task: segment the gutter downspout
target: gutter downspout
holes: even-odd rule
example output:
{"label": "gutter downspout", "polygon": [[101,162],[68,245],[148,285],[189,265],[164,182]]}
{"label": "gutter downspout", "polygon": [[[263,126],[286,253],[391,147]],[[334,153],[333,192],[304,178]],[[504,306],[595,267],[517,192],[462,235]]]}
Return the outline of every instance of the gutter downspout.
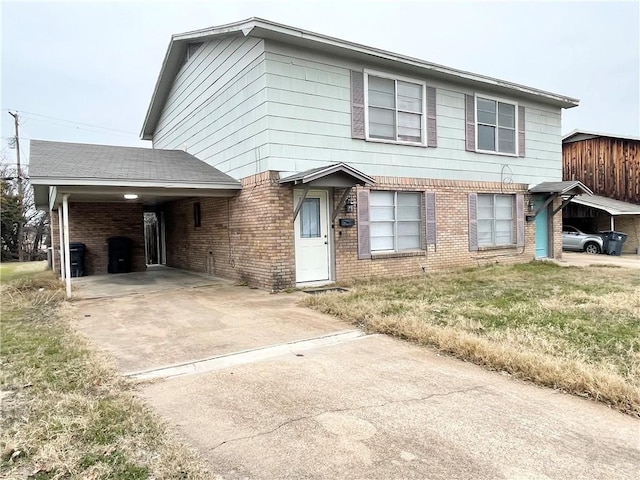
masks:
{"label": "gutter downspout", "polygon": [[70,269],[71,265],[70,258],[69,226],[69,212],[68,203],[69,193],[63,195],[63,216],[64,238],[65,266],[65,271],[66,295],[67,299],[71,299],[71,274]]}

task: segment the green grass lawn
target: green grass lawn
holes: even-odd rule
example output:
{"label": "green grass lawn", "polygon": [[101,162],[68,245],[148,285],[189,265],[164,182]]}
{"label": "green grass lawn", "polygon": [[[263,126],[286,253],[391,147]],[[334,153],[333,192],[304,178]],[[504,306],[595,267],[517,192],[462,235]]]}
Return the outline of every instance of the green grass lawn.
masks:
{"label": "green grass lawn", "polygon": [[67,305],[63,302],[63,285],[40,262],[29,264],[4,264],[0,265],[2,304],[0,358],[2,369],[0,392],[2,399],[0,478],[52,479],[57,478],[91,479],[206,478],[210,477],[191,452],[179,443],[165,426],[133,393],[131,384],[118,376],[109,361],[94,353],[69,326]]}
{"label": "green grass lawn", "polygon": [[640,415],[640,270],[605,267],[567,268],[546,261],[512,266],[492,266],[407,278],[361,280],[349,284],[350,292],[318,295],[306,299],[307,305],[376,331],[433,346],[446,353],[544,385],[603,401],[631,414]]}

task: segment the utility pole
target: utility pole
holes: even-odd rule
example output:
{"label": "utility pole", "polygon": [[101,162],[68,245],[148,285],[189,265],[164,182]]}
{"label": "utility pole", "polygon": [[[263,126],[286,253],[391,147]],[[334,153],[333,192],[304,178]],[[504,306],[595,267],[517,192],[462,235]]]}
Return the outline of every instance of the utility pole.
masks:
{"label": "utility pole", "polygon": [[19,119],[18,112],[13,113],[9,111],[8,113],[14,118],[15,128],[15,133],[17,168],[18,199],[20,214],[18,225],[18,255],[20,263],[24,261],[23,242],[24,214],[24,194],[23,189],[20,153],[19,132]]}

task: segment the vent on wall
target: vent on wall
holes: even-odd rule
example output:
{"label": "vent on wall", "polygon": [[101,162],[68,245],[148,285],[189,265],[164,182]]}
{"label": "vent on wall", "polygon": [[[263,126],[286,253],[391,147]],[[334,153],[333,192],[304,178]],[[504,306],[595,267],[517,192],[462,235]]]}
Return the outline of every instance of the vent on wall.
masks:
{"label": "vent on wall", "polygon": [[200,42],[196,43],[192,43],[188,44],[183,62],[183,64],[187,63],[195,54],[199,48],[203,45],[203,42]]}

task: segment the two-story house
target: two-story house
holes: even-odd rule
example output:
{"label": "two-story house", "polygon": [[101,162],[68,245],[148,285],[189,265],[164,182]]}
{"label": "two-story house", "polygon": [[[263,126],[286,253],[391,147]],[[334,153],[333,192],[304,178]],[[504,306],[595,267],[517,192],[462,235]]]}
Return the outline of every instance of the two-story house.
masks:
{"label": "two-story house", "polygon": [[[435,270],[497,262],[509,263],[561,256],[561,197],[590,192],[579,182],[562,182],[561,110],[578,105],[575,99],[255,18],[250,20],[172,36],[142,129],[142,138],[153,141],[153,150],[37,142],[32,145],[32,179],[41,202],[54,211],[54,237],[74,241],[88,241],[96,253],[90,271],[105,272],[106,236],[127,234],[138,244],[136,268],[143,268],[142,211],[155,211],[160,219],[159,259],[167,265],[245,281],[250,285],[276,289],[378,275],[411,275]],[[54,162],[72,164],[73,168],[53,179]],[[89,174],[94,192],[78,179]],[[97,236],[91,222],[102,222]]]}

